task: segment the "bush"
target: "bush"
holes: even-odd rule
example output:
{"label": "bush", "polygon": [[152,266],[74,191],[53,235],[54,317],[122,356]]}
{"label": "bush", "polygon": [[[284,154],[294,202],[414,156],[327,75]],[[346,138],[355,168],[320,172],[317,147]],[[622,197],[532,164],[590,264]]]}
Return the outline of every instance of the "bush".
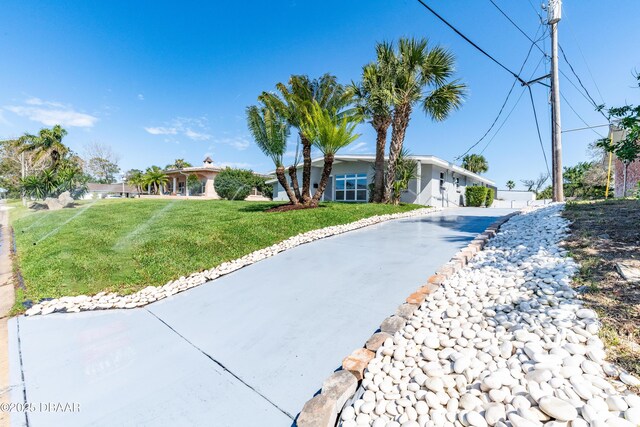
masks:
{"label": "bush", "polygon": [[486,203],[486,207],[491,207],[492,204],[494,200],[495,194],[493,189],[491,188],[487,188]]}
{"label": "bush", "polygon": [[256,182],[256,178],[251,170],[243,169],[235,169],[227,167],[216,176],[214,183],[215,190],[220,197],[229,200],[244,200],[250,193]]}
{"label": "bush", "polygon": [[466,204],[467,206],[476,207],[484,206],[485,202],[487,198],[487,192],[488,188],[480,186],[467,186],[465,192]]}

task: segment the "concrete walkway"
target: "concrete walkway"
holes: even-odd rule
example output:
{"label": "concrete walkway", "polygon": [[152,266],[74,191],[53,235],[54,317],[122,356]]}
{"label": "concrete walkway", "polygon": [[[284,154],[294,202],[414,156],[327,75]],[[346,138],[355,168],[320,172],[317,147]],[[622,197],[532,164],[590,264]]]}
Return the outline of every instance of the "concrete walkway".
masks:
{"label": "concrete walkway", "polygon": [[[510,209],[454,209],[422,217],[388,222],[298,247],[194,289],[140,309],[12,318],[9,324],[12,402],[43,402],[79,403],[79,413],[28,412],[28,426],[66,425],[137,426],[148,425],[289,426],[302,406],[320,387],[322,382],[352,350],[361,346],[386,316],[392,314],[405,297],[487,225]],[[14,414],[11,425],[24,425],[27,421],[23,415]]]}

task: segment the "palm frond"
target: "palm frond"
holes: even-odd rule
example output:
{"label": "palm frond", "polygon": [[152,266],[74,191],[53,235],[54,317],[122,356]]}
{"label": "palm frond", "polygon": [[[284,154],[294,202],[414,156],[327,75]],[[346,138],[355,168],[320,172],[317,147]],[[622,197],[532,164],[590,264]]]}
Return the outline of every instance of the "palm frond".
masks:
{"label": "palm frond", "polygon": [[452,112],[460,108],[466,95],[467,90],[467,86],[458,80],[453,81],[453,82],[440,86],[435,89],[424,98],[422,105],[424,113],[429,116],[434,120],[439,121],[444,120]]}

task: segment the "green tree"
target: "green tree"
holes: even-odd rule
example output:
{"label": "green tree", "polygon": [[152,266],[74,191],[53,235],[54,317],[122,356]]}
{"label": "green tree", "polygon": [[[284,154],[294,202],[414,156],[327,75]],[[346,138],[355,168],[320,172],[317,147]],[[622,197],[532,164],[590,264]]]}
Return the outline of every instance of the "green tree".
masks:
{"label": "green tree", "polygon": [[299,200],[306,205],[312,203],[310,192],[311,166],[311,152],[312,142],[310,136],[305,133],[304,123],[314,103],[318,103],[321,108],[331,111],[339,111],[351,102],[353,95],[350,90],[346,90],[344,86],[339,84],[335,76],[329,74],[325,74],[316,80],[304,75],[292,75],[287,85],[279,82],[276,86],[279,94],[263,92],[258,99],[287,120],[289,125],[298,129],[302,150],[303,164],[302,189],[298,188],[296,165],[289,166],[289,173],[294,195],[300,194]]}
{"label": "green tree", "polygon": [[192,167],[192,164],[187,161],[183,159],[175,159],[173,163],[166,166],[165,168],[166,170],[175,169],[183,169],[188,167]]}
{"label": "green tree", "polygon": [[131,169],[125,173],[124,181],[129,185],[135,187],[139,194],[142,190],[145,185],[145,181],[144,174],[141,170],[137,169]]}
{"label": "green tree", "polygon": [[276,168],[275,172],[277,180],[285,191],[291,203],[295,205],[300,203],[300,199],[289,185],[285,176],[285,169],[283,163],[283,157],[286,150],[287,141],[290,130],[288,122],[286,118],[275,110],[263,104],[259,106],[250,106],[246,108],[247,123],[250,131],[256,144],[265,155],[271,158]]}
{"label": "green tree", "polygon": [[468,154],[463,157],[461,166],[471,172],[479,174],[487,172],[489,168],[488,163],[485,157],[481,155],[477,154]]}
{"label": "green tree", "polygon": [[116,176],[120,171],[119,166],[105,158],[98,157],[94,157],[89,159],[86,166],[87,171],[94,181],[98,183],[111,184],[116,182]]}
{"label": "green tree", "polygon": [[393,60],[390,59],[394,56],[393,46],[388,43],[378,43],[376,47],[377,62],[367,64],[363,67],[362,80],[359,84],[352,83],[351,89],[354,93],[356,106],[360,114],[370,122],[376,133],[376,153],[374,165],[373,192],[371,200],[377,203],[383,202],[384,192],[384,171],[386,143],[388,129],[391,125],[394,100]]}
{"label": "green tree", "polygon": [[510,192],[511,191],[515,188],[516,185],[514,181],[513,180],[509,180],[508,182],[507,180],[506,186]]}
{"label": "green tree", "polygon": [[[403,147],[406,132],[414,106],[420,103],[425,114],[433,120],[438,121],[444,120],[452,112],[460,107],[466,91],[466,86],[458,80],[449,81],[453,75],[455,61],[453,55],[443,47],[435,46],[430,49],[426,39],[400,38],[397,51],[386,59],[391,63],[382,65],[394,71],[394,111],[392,121],[392,132],[387,174],[391,177],[395,176],[396,161]],[[385,201],[390,201],[393,184],[393,179],[388,179],[385,186]]]}
{"label": "green tree", "polygon": [[392,203],[396,205],[399,204],[402,192],[408,189],[408,186],[411,179],[415,179],[417,175],[417,161],[411,158],[410,157],[410,153],[403,147],[396,161],[395,176],[393,184]]}
{"label": "green tree", "polygon": [[26,134],[19,139],[23,145],[21,149],[25,152],[33,152],[37,160],[45,157],[49,157],[51,161],[51,166],[55,171],[61,158],[65,156],[69,151],[68,147],[62,143],[62,139],[67,135],[67,131],[59,125],[55,125],[52,129],[44,128],[39,131],[38,135]]}
{"label": "green tree", "polygon": [[357,139],[360,135],[355,133],[356,126],[361,120],[360,114],[346,114],[336,109],[323,108],[317,101],[314,101],[308,110],[302,125],[303,131],[307,135],[314,146],[323,153],[324,159],[324,163],[319,184],[309,204],[311,206],[317,206],[320,199],[326,187],[329,178],[336,153],[342,148],[348,145]]}
{"label": "green tree", "polygon": [[168,177],[159,166],[152,166],[147,168],[144,175],[144,183],[145,187],[149,189],[153,194],[159,194],[162,187],[167,185],[168,181]]}

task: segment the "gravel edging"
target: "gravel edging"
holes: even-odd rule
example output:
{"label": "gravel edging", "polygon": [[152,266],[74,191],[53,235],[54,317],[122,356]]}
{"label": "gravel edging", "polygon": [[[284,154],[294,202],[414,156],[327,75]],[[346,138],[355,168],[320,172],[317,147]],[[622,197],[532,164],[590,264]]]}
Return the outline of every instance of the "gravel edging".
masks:
{"label": "gravel edging", "polygon": [[398,307],[395,313],[383,320],[379,329],[366,342],[363,347],[355,350],[342,360],[342,369],[331,374],[323,383],[321,392],[306,402],[296,420],[296,426],[301,427],[334,427],[343,408],[354,400],[368,364],[375,356],[380,347],[397,332],[403,329],[410,318],[427,296],[436,291],[444,282],[467,264],[477,252],[480,252],[491,238],[495,237],[502,225],[514,216],[522,212],[518,211],[501,217],[476,236],[468,245],[459,251],[446,263],[439,268],[433,275],[428,278],[426,283],[406,298],[405,302]]}
{"label": "gravel edging", "polygon": [[395,214],[377,215],[349,223],[331,226],[299,234],[265,248],[257,250],[240,258],[223,263],[211,269],[193,273],[187,277],[183,276],[160,286],[149,286],[135,293],[124,296],[113,293],[101,292],[92,296],[83,295],[58,298],[40,302],[34,305],[25,312],[25,316],[45,315],[57,312],[74,312],[113,309],[129,309],[143,306],[213,280],[297,246],[391,220],[415,217],[421,216],[442,210],[441,208],[429,207]]}

